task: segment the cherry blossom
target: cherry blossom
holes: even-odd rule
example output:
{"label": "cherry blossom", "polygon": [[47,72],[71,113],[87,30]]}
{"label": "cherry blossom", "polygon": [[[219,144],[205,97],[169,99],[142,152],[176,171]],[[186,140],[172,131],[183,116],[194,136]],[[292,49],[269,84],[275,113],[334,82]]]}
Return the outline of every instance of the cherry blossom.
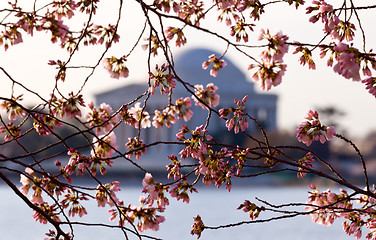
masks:
{"label": "cherry blossom", "polygon": [[184,46],[186,44],[187,40],[181,28],[169,27],[168,26],[164,33],[166,34],[166,37],[168,41],[171,41],[175,36],[177,37],[176,42],[176,46],[179,47]]}
{"label": "cherry blossom", "polygon": [[188,109],[192,106],[191,101],[189,97],[184,98],[182,97],[175,101],[175,104],[171,107],[171,111],[173,114],[177,114],[177,119],[179,119],[183,118],[186,122],[190,120],[193,115],[193,114],[192,110]]}
{"label": "cherry blossom", "polygon": [[21,135],[21,129],[12,122],[10,122],[5,125],[7,126],[0,126],[0,133],[7,133],[4,137],[4,139],[6,142],[11,141],[15,139]]}
{"label": "cherry blossom", "polygon": [[160,91],[161,95],[170,93],[170,87],[171,89],[175,88],[176,84],[174,80],[174,75],[169,73],[165,73],[168,69],[168,65],[163,64],[160,68],[157,64],[155,69],[157,73],[149,73],[149,79],[154,81],[153,82],[149,89],[149,92],[153,95],[155,91],[155,88],[160,86]]}
{"label": "cherry blossom", "polygon": [[116,205],[115,204],[119,202],[115,192],[116,192],[120,191],[119,184],[118,180],[113,182],[102,185],[98,185],[96,189],[97,191],[95,197],[95,198],[97,201],[98,207],[105,207],[106,205],[107,204],[112,207]]}
{"label": "cherry blossom", "polygon": [[169,171],[168,176],[167,176],[169,179],[173,177],[176,180],[183,177],[183,175],[181,173],[181,166],[180,162],[174,154],[170,155],[172,156],[168,156],[168,158],[172,163],[173,164],[169,164],[165,167],[167,167],[167,171]]}
{"label": "cherry blossom", "polygon": [[128,142],[125,145],[129,150],[126,157],[131,158],[133,155],[134,154],[137,160],[141,158],[142,154],[145,154],[146,152],[146,148],[144,142],[143,144],[143,140],[139,140],[138,138],[128,138]]}
{"label": "cherry blossom", "polygon": [[210,71],[210,75],[214,77],[216,77],[219,70],[220,70],[228,64],[223,60],[220,59],[222,58],[216,58],[218,57],[214,54],[213,54],[209,56],[209,60],[202,63],[202,67],[203,69],[207,69],[212,62],[213,64],[213,66]]}
{"label": "cherry blossom", "polygon": [[267,50],[266,50],[261,53],[261,57],[264,62],[273,62],[278,61],[282,62],[284,56],[288,51],[289,46],[285,42],[289,39],[288,36],[282,34],[282,32],[279,32],[274,35],[271,35],[268,29],[267,30],[261,29],[260,32],[258,39],[260,41],[265,39],[265,40],[269,41]]}
{"label": "cherry blossom", "polygon": [[[208,83],[205,90],[203,86],[204,85],[195,85],[195,95],[192,96],[193,100],[196,102],[196,106],[200,106],[204,109],[208,108],[204,105],[206,104],[210,107],[213,106],[215,107],[219,105],[219,95],[215,93],[218,89],[213,83],[209,83],[209,85]],[[205,104],[201,103],[204,102]]]}
{"label": "cherry blossom", "polygon": [[[299,159],[298,163],[302,166],[304,167],[313,168],[313,166],[312,162],[314,161],[314,157],[312,153],[310,152],[308,152],[303,158]],[[304,178],[306,175],[306,170],[300,167],[298,169],[297,177],[300,178]]]}
{"label": "cherry blossom", "polygon": [[23,100],[22,96],[24,95],[20,95],[17,97],[13,97],[9,100],[7,100],[3,101],[0,105],[0,109],[3,110],[5,110],[8,115],[8,119],[11,120],[16,120],[18,115],[19,116],[22,117],[26,115],[26,113],[20,104],[16,102],[21,101]]}
{"label": "cherry blossom", "polygon": [[360,81],[360,64],[356,57],[356,52],[354,48],[349,48],[348,44],[340,43],[332,49],[338,53],[338,57],[336,58],[337,62],[338,63],[333,66],[334,73],[335,72],[341,75],[347,79],[351,79],[355,81]]}
{"label": "cherry blossom", "polygon": [[42,136],[44,136],[48,135],[52,132],[54,132],[54,127],[62,126],[62,123],[52,116],[51,116],[47,114],[35,114],[34,117],[34,121],[33,126],[38,133]]}
{"label": "cherry blossom", "polygon": [[155,110],[152,125],[156,128],[162,127],[165,125],[169,128],[171,125],[175,123],[177,119],[176,118],[173,114],[173,110],[172,112],[169,108],[165,108],[162,112]]}
{"label": "cherry blossom", "polygon": [[142,108],[140,107],[141,103],[137,102],[130,110],[129,108],[129,112],[133,117],[133,118],[137,120],[140,123],[136,123],[135,126],[138,129],[140,124],[141,128],[150,128],[151,126],[150,116],[148,112],[147,112]]}
{"label": "cherry blossom", "polygon": [[237,209],[239,210],[243,210],[244,212],[249,213],[249,216],[251,220],[257,219],[259,215],[263,210],[264,212],[264,207],[259,207],[255,204],[250,202],[249,200],[245,200]]}
{"label": "cherry blossom", "polygon": [[231,36],[235,36],[236,40],[236,42],[240,42],[242,39],[244,42],[248,42],[248,35],[247,31],[253,31],[253,26],[254,28],[255,24],[249,24],[245,22],[243,18],[239,18],[241,19],[237,19],[236,24],[231,27],[231,31],[230,34]]}
{"label": "cherry blossom", "polygon": [[328,126],[322,125],[320,121],[319,122],[318,113],[315,111],[309,110],[305,117],[308,121],[302,122],[295,132],[297,137],[300,142],[302,142],[308,146],[311,145],[312,141],[319,141],[322,143],[332,140],[333,136],[337,135],[336,134],[335,128],[332,126]]}
{"label": "cherry blossom", "polygon": [[113,56],[114,57],[109,58],[105,58],[103,61],[103,65],[106,70],[110,73],[111,78],[119,79],[120,77],[125,78],[127,78],[129,74],[129,70],[128,69],[125,65],[126,59],[126,57],[124,56],[120,58],[119,59]]}
{"label": "cherry blossom", "polygon": [[234,101],[238,108],[234,108],[222,109],[219,110],[220,116],[220,118],[226,118],[232,112],[234,116],[226,121],[226,127],[227,127],[229,131],[233,128],[236,135],[239,131],[239,129],[244,132],[248,127],[248,122],[246,118],[246,114],[244,113],[244,109],[245,101],[246,103],[248,97],[246,96],[241,100],[243,101],[240,101],[236,99]]}
{"label": "cherry blossom", "polygon": [[[178,141],[181,141],[185,143],[186,147],[179,152],[179,153],[183,159],[189,157],[193,158],[202,159],[207,152],[208,146],[205,142],[212,139],[211,135],[206,135],[207,131],[202,124],[194,130],[189,130],[187,126],[183,125],[182,126],[182,127],[176,135]],[[187,138],[186,139],[185,134],[190,133],[192,138]]]}
{"label": "cherry blossom", "polygon": [[111,133],[103,135],[99,135],[98,138],[96,136],[93,140],[93,148],[91,151],[91,155],[93,156],[97,156],[101,158],[110,158],[115,152],[115,151],[118,147],[116,144],[116,136],[114,132],[111,132]]}
{"label": "cherry blossom", "polygon": [[95,108],[93,103],[91,101],[88,105],[91,111],[87,115],[88,122],[90,123],[90,127],[94,127],[96,130],[97,135],[102,133],[103,132],[105,134],[110,132],[116,124],[118,120],[118,119],[117,115],[114,116],[110,115],[114,112],[113,111],[111,106],[105,103],[101,104],[98,109]]}
{"label": "cherry blossom", "polygon": [[376,78],[374,77],[369,77],[369,78],[362,80],[362,84],[363,82],[366,86],[366,88],[369,92],[371,94],[376,97]]}
{"label": "cherry blossom", "polygon": [[201,234],[204,229],[204,224],[200,216],[198,214],[197,216],[193,218],[195,223],[192,226],[191,235],[197,235],[197,238],[200,238],[201,236]]}

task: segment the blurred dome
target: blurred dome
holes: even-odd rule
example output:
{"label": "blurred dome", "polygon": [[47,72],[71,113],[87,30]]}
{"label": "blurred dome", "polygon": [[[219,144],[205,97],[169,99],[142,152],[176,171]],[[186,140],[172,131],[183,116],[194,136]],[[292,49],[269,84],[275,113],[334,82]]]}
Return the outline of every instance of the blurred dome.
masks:
{"label": "blurred dome", "polygon": [[[194,85],[199,84],[206,86],[209,83],[213,83],[219,88],[218,93],[225,92],[225,93],[232,92],[242,93],[249,94],[254,92],[254,86],[252,82],[247,81],[245,74],[228,59],[225,57],[221,59],[226,61],[227,65],[218,72],[217,77],[210,76],[210,71],[212,64],[205,70],[202,67],[202,63],[208,60],[210,55],[215,54],[218,58],[221,54],[207,49],[203,49],[199,49],[187,50],[177,57],[175,61],[175,69],[177,74],[182,80],[190,83]],[[242,84],[235,87],[234,88],[234,84]],[[180,84],[176,85],[179,86]]]}

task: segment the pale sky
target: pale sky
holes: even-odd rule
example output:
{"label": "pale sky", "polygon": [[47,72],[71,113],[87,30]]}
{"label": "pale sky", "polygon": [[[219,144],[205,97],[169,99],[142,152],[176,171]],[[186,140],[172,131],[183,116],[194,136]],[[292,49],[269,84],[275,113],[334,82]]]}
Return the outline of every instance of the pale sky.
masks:
{"label": "pale sky", "polygon": [[[284,58],[288,65],[286,73],[280,85],[269,92],[279,95],[278,110],[278,128],[292,130],[302,121],[305,114],[309,109],[316,107],[335,106],[347,115],[338,121],[342,127],[346,127],[349,136],[360,136],[376,130],[375,120],[376,116],[376,98],[367,93],[363,84],[342,78],[326,66],[326,60],[321,60],[318,56],[319,52],[314,52],[316,63],[316,70],[308,70],[308,66],[300,66],[298,62],[298,56],[292,54],[294,48],[290,47],[289,52]],[[47,98],[54,85],[54,76],[56,72],[52,67],[47,65],[48,60],[67,60],[67,54],[57,45],[50,44],[49,35],[42,33],[35,33],[35,38],[24,37],[24,43],[12,47],[6,52],[0,48],[0,66],[5,68],[13,78]],[[250,36],[250,44],[258,45],[263,43],[256,41],[256,37],[261,27],[269,29],[273,33],[280,30],[290,37],[290,41],[317,43],[323,35],[321,30],[322,26],[319,22],[315,24],[308,22],[308,16],[304,14],[305,6],[297,13],[293,7],[288,8],[284,6],[283,8],[266,8],[266,14],[261,16],[262,22],[256,22],[255,35]],[[129,78],[120,80],[110,79],[109,75],[100,66],[86,88],[84,92],[86,98],[93,99],[93,94],[125,85],[137,80],[147,80],[146,60],[147,54],[138,46],[133,55],[128,60],[128,66],[130,70]],[[138,20],[142,14],[139,7],[130,1],[126,0],[120,30],[121,40],[109,52],[107,56],[114,55],[118,57],[128,53],[137,39],[144,24],[143,20]],[[190,30],[185,32],[188,42],[187,46],[181,50],[194,47],[206,47],[220,53],[226,46],[224,42],[213,38],[207,34],[200,34],[195,31]],[[93,64],[104,48],[92,47],[87,49],[82,46],[78,55],[73,58],[72,64],[79,65],[88,65]],[[84,71],[70,70],[67,76],[67,81],[60,86],[62,90],[68,92],[72,89],[76,92],[89,72]],[[376,15],[372,14],[372,10],[364,10],[361,16],[367,36],[367,50],[373,47],[370,43],[376,42],[376,35],[373,31],[372,26],[376,19]],[[99,8],[98,19],[104,24],[115,20],[117,12],[114,4],[116,0],[102,2],[104,9]],[[251,73],[246,69],[252,61],[230,50],[226,57],[233,61],[250,79]],[[10,97],[10,81],[0,72],[1,87],[0,92],[1,96]],[[228,28],[221,29],[216,27],[222,35],[230,33]],[[215,20],[201,26],[205,28],[215,26]],[[261,49],[249,51],[256,58]],[[15,96],[24,93],[16,89]],[[32,100],[26,95],[24,100],[32,102]],[[172,48],[178,54],[181,49]],[[254,88],[259,89],[256,83]],[[0,7],[4,4],[0,2]]]}

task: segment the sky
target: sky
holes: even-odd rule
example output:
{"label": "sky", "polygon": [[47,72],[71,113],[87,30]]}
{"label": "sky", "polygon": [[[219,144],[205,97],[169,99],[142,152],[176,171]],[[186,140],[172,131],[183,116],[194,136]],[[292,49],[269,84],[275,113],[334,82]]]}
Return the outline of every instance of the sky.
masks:
{"label": "sky", "polygon": [[[346,129],[347,136],[354,137],[360,137],[376,130],[376,99],[366,91],[363,84],[342,78],[326,66],[326,60],[321,60],[318,56],[319,52],[313,53],[316,61],[316,70],[309,70],[307,66],[301,66],[298,62],[298,56],[292,54],[294,48],[290,47],[289,53],[284,57],[287,64],[287,70],[281,84],[268,92],[279,95],[278,110],[278,125],[279,129],[294,130],[303,119],[306,112],[310,109],[322,108],[328,106],[333,106],[346,114],[338,120],[342,129]],[[33,38],[24,36],[24,43],[11,47],[8,51],[0,50],[0,66],[7,70],[11,77],[47,98],[54,86],[55,69],[47,64],[48,60],[67,59],[67,53],[58,46],[50,44],[49,35],[44,33],[36,33]],[[295,11],[293,7],[279,7],[267,7],[265,14],[261,16],[261,22],[256,22],[255,33],[250,35],[250,44],[258,45],[263,43],[256,41],[258,32],[262,28],[268,28],[272,33],[280,31],[289,36],[291,41],[317,43],[323,36],[321,23],[311,24],[303,8],[299,11]],[[128,66],[130,70],[130,78],[117,80],[111,79],[105,70],[99,67],[90,81],[85,87],[84,94],[87,99],[93,99],[95,94],[134,82],[147,80],[147,54],[138,46],[128,60]],[[107,55],[120,56],[129,52],[142,30],[144,23],[142,19],[143,14],[139,7],[129,0],[125,0],[119,32],[121,36],[120,43],[114,45]],[[177,57],[181,52],[190,48],[205,47],[217,52],[222,52],[227,44],[207,34],[203,34],[188,28],[185,34],[188,40],[187,45],[182,49],[171,47]],[[81,47],[79,54],[72,59],[72,65],[89,65],[94,63],[104,49],[100,47]],[[119,1],[113,0],[101,1],[96,19],[103,24],[115,21],[117,16],[116,7]],[[63,92],[77,91],[90,71],[76,70],[71,70],[65,83],[58,85]],[[376,15],[372,14],[372,10],[364,10],[360,14],[364,29],[367,35],[366,44],[366,49],[372,48],[371,43],[376,42],[376,35],[373,31],[372,26],[376,19]],[[230,49],[226,57],[236,65],[250,78],[251,74],[247,69],[249,64],[254,63],[244,56]],[[215,18],[206,17],[209,22],[201,25],[205,28],[215,29],[222,35],[229,35],[229,28],[219,28]],[[0,73],[1,86],[0,91],[1,96],[9,97],[11,93],[10,81],[6,78],[4,74]],[[250,49],[246,52],[256,57],[262,49]],[[32,103],[36,100],[25,95],[25,101]],[[80,22],[73,19],[77,27],[82,26]],[[23,93],[16,87],[15,95]],[[363,39],[356,37],[356,44]],[[257,84],[254,85],[257,91],[261,92]],[[168,22],[167,25],[172,24],[176,26],[176,22]],[[368,1],[356,1],[360,4]],[[158,58],[155,62],[162,61]]]}

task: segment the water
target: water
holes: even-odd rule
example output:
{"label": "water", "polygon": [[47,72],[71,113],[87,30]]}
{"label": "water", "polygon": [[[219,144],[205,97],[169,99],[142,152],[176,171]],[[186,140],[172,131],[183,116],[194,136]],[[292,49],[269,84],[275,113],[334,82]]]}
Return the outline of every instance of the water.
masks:
{"label": "water", "polygon": [[[242,187],[235,188],[229,193],[224,190],[208,189],[204,188],[199,189],[199,193],[192,196],[190,204],[180,202],[170,199],[170,205],[164,213],[166,220],[160,227],[160,232],[147,232],[153,236],[169,240],[182,239],[197,239],[190,235],[190,229],[193,222],[193,217],[199,213],[205,224],[211,226],[221,225],[240,221],[247,220],[247,214],[236,209],[246,198],[253,202],[257,196],[274,204],[291,201],[306,201],[308,187]],[[330,227],[314,224],[308,216],[301,216],[296,218],[260,224],[251,224],[219,230],[205,230],[200,238],[206,240],[219,240],[230,239],[239,240],[252,239],[263,240],[276,239],[280,240],[303,239],[307,240],[328,239],[332,240],[355,239],[343,233],[340,218]],[[34,222],[32,218],[33,211],[28,208],[13,192],[4,186],[0,186],[0,193],[2,197],[0,208],[0,240],[17,240],[21,239],[36,240],[43,240],[48,229],[48,225],[44,225]],[[76,227],[75,232],[75,239],[79,240],[112,239],[125,239],[119,230],[100,227]],[[92,222],[109,223],[108,218],[107,208],[96,208],[96,202],[86,205],[89,215],[82,220],[86,222]],[[119,199],[136,204],[140,193],[140,189],[134,187],[122,189],[118,194]],[[129,239],[137,239],[131,235]]]}

